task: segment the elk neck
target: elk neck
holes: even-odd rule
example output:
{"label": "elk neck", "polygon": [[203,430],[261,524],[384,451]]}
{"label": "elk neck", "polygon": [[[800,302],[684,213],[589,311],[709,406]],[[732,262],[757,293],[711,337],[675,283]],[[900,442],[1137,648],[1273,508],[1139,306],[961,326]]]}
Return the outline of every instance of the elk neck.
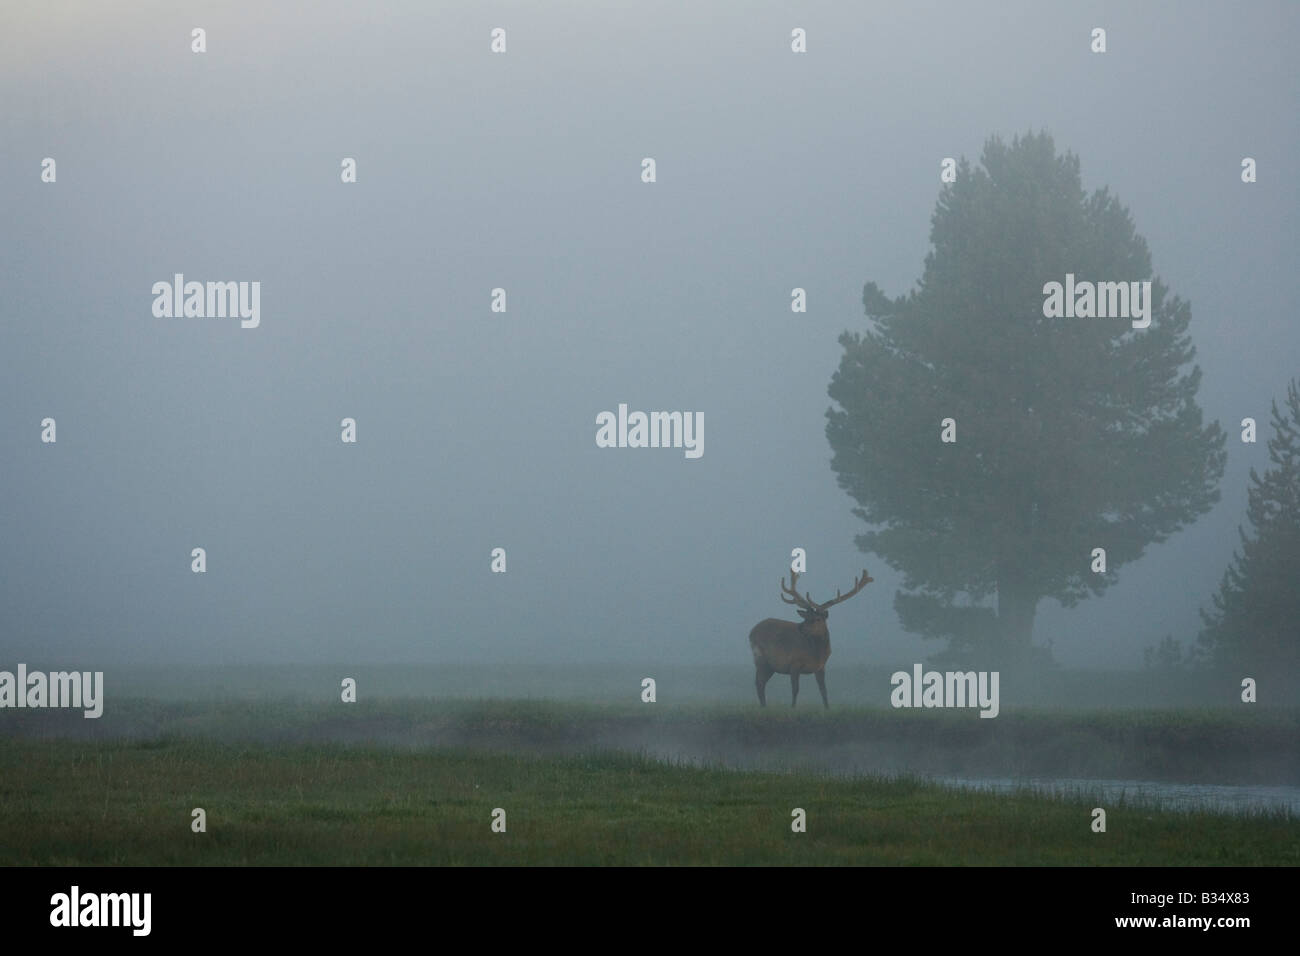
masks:
{"label": "elk neck", "polygon": [[820,633],[813,631],[808,628],[809,620],[801,620],[796,627],[799,634],[811,640],[821,641],[829,644],[829,629],[823,621],[820,629]]}

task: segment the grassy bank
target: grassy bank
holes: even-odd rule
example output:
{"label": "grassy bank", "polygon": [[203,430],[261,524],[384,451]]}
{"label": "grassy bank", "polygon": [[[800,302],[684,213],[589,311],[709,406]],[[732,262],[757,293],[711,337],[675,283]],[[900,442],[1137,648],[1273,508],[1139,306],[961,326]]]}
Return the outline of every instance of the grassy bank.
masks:
{"label": "grassy bank", "polygon": [[179,737],[283,745],[343,743],[418,749],[449,747],[554,754],[622,750],[748,769],[793,769],[866,773],[900,772],[1021,777],[1032,776],[1110,778],[1237,784],[1300,784],[1300,711],[1276,709],[1050,711],[1016,710],[988,720],[971,711],[804,708],[676,704],[588,704],[534,700],[472,700],[364,699],[358,703],[256,698],[243,700],[172,701],[116,698],[99,720],[86,720],[77,712],[8,710],[0,723],[0,735],[103,739]]}
{"label": "grassy bank", "polygon": [[[1025,794],[1006,796],[956,791],[908,780],[863,780],[678,766],[629,754],[548,757],[459,750],[416,751],[331,744],[231,744],[208,739],[52,740],[0,738],[0,863],[8,865],[419,864],[691,864],[1278,865],[1300,864],[1300,822],[1275,815],[1232,817],[1109,805],[1106,834],[1091,832],[1090,801]],[[190,828],[193,807],[207,810],[208,832],[195,835]],[[791,833],[791,811],[798,806],[807,812],[807,833]],[[507,833],[491,832],[491,814],[505,808]]]}
{"label": "grassy bank", "polygon": [[[564,664],[518,661],[508,667],[461,663],[384,665],[358,663],[152,667],[143,662],[127,665],[111,656],[101,660],[26,659],[29,669],[60,670],[72,668],[104,671],[110,699],[133,697],[179,700],[298,697],[328,701],[336,698],[341,676],[356,678],[362,698],[529,699],[610,704],[639,701],[642,677],[655,676],[661,704],[757,706],[748,646],[742,635],[737,648],[741,658],[729,665],[686,665],[657,660],[611,664]],[[1000,691],[1004,713],[1023,707],[1082,710],[1232,707],[1240,705],[1240,676],[1181,670],[1097,670],[1042,668],[1020,681],[1003,674]],[[852,664],[840,649],[827,673],[831,705],[850,708],[887,707],[892,689],[891,674],[899,669],[911,672],[912,658],[889,665]],[[1300,692],[1285,690],[1276,674],[1262,677],[1259,708],[1300,707]],[[775,704],[789,704],[789,681],[780,677],[768,687]],[[818,704],[814,686],[805,707]]]}

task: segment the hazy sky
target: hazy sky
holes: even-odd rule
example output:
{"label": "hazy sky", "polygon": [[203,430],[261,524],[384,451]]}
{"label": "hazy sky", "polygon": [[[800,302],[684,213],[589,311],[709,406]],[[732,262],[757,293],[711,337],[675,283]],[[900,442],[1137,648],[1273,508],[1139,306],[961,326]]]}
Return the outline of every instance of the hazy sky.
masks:
{"label": "hazy sky", "polygon": [[[1080,157],[1085,188],[1109,186],[1130,209],[1162,279],[1191,302],[1205,412],[1228,430],[1228,465],[1218,509],[1123,571],[1120,585],[1068,612],[1043,602],[1035,636],[1067,664],[1134,666],[1163,633],[1190,638],[1235,546],[1249,466],[1266,464],[1268,404],[1300,370],[1296,186],[1299,6],[1293,3],[893,3],[50,3],[0,6],[0,469],[0,665],[197,662],[694,661],[751,667],[746,634],[761,617],[786,615],[776,587],[795,545],[809,550],[808,589],[820,598],[867,568],[877,581],[830,616],[835,662],[918,660],[942,646],[902,633],[891,605],[899,578],[852,543],[863,528],[830,470],[824,418],[842,330],[863,328],[862,285],[871,279],[896,296],[920,277],[943,156],[978,158],[987,137],[1044,129]],[[189,279],[261,282],[261,327],[242,330],[237,319],[154,318],[152,284],[180,271]],[[618,407],[702,412],[705,454],[595,447],[595,415]],[[1261,422],[1260,444],[1241,445],[1237,423],[1248,414]],[[792,287],[808,289],[809,313],[790,313]],[[1258,183],[1240,183],[1241,157],[1259,161]],[[791,28],[808,30],[808,54],[790,53]],[[507,29],[507,54],[489,53],[490,29]],[[489,573],[491,548],[507,549],[508,573]],[[208,573],[190,573],[190,548],[207,549]],[[340,183],[342,157],[356,157],[359,182]],[[1092,27],[1107,29],[1108,53],[1089,52]],[[358,443],[340,442],[341,418],[357,419]],[[44,417],[57,419],[57,445],[39,441]],[[190,52],[192,27],[206,28],[208,52]],[[507,289],[508,312],[489,311],[492,288]],[[42,158],[56,158],[57,183],[40,182]],[[658,183],[639,181],[645,156],[656,158]]]}

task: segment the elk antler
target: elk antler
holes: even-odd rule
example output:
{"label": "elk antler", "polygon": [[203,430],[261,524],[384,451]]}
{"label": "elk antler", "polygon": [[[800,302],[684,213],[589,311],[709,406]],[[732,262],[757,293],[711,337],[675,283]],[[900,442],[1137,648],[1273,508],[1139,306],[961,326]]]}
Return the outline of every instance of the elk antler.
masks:
{"label": "elk antler", "polygon": [[785,603],[799,606],[809,610],[814,610],[817,606],[807,594],[801,597],[795,589],[797,582],[798,572],[791,570],[791,584],[788,589],[784,583],[784,575],[781,580],[782,599]]}
{"label": "elk antler", "polygon": [[868,576],[864,568],[860,578],[855,579],[854,586],[847,594],[841,595],[838,588],[836,598],[832,600],[820,605],[823,610],[850,598],[860,591],[867,583],[871,583],[874,579]]}

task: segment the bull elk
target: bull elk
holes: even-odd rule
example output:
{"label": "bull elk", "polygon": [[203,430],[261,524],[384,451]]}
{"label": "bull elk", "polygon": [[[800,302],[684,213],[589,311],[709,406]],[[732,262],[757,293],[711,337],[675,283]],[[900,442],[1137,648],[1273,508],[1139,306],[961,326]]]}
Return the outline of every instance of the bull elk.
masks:
{"label": "bull elk", "polygon": [[782,601],[795,606],[803,621],[797,623],[773,618],[764,619],[751,630],[749,639],[756,668],[755,683],[760,705],[766,706],[765,687],[773,673],[790,674],[792,688],[792,708],[797,702],[800,674],[814,674],[825,706],[829,707],[825,683],[824,667],[830,654],[829,634],[826,622],[829,608],[853,596],[873,580],[864,570],[848,593],[841,595],[838,590],[835,598],[825,603],[815,603],[807,592],[801,597],[796,590],[798,572],[791,571],[791,584],[788,589],[781,578]]}

